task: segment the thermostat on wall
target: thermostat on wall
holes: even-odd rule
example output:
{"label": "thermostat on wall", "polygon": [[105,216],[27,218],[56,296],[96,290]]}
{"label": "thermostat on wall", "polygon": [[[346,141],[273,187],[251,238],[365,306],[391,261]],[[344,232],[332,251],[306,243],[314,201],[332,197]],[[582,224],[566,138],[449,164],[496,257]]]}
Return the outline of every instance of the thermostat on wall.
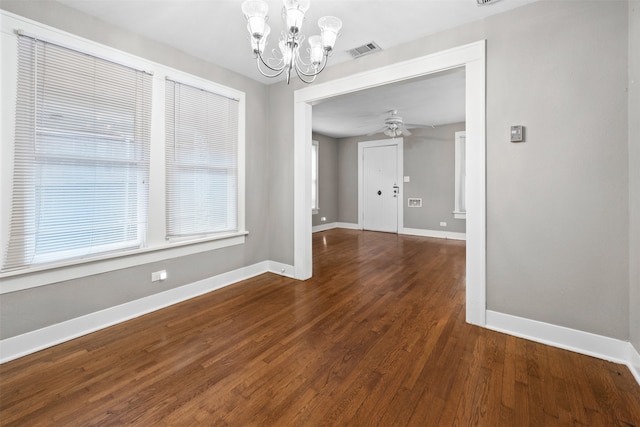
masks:
{"label": "thermostat on wall", "polygon": [[523,142],[524,140],[524,128],[521,124],[516,126],[511,126],[511,137],[510,141],[513,142]]}

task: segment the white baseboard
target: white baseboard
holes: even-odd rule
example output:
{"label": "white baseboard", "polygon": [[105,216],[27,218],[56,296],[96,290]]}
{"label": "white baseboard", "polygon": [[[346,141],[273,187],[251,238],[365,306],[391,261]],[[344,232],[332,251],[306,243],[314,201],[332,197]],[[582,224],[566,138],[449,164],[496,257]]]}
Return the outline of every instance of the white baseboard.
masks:
{"label": "white baseboard", "polygon": [[285,276],[292,277],[294,271],[292,266],[270,261],[265,261],[225,273],[120,305],[102,310],[0,341],[0,364],[96,331],[140,316],[198,296],[267,272],[271,272]]}
{"label": "white baseboard", "polygon": [[362,228],[357,224],[353,223],[337,222],[323,224],[312,227],[312,233],[333,229],[338,228],[361,230]]}
{"label": "white baseboard", "polygon": [[446,231],[432,230],[409,228],[403,228],[399,234],[415,235],[416,236],[431,237],[447,239],[456,240],[466,240],[466,233],[454,232]]}
{"label": "white baseboard", "polygon": [[355,223],[338,222],[337,224],[337,228],[351,229],[356,230],[362,230],[362,228],[359,224]]}
{"label": "white baseboard", "polygon": [[640,385],[640,356],[629,342],[560,326],[488,310],[486,310],[486,328],[560,348],[610,361],[627,365]]}
{"label": "white baseboard", "polygon": [[317,225],[312,227],[312,233],[329,230],[331,229],[338,228],[338,223],[336,222],[331,222],[333,223],[329,223]]}
{"label": "white baseboard", "polygon": [[[466,240],[466,234],[464,233],[444,231],[418,229],[408,228],[404,228],[398,233],[401,234],[448,239],[455,240]],[[312,233],[338,228],[359,230],[363,229],[359,225],[354,223],[335,222],[313,226],[312,229]]]}

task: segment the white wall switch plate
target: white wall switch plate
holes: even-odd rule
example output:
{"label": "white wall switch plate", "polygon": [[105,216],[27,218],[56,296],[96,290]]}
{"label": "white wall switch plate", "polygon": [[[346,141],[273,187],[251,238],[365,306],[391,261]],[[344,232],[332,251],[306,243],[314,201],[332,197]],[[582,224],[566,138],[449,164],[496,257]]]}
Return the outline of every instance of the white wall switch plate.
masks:
{"label": "white wall switch plate", "polygon": [[403,178],[403,182],[410,182],[410,176],[404,176]]}
{"label": "white wall switch plate", "polygon": [[442,227],[446,227],[447,226],[447,222],[440,222],[440,226]]}

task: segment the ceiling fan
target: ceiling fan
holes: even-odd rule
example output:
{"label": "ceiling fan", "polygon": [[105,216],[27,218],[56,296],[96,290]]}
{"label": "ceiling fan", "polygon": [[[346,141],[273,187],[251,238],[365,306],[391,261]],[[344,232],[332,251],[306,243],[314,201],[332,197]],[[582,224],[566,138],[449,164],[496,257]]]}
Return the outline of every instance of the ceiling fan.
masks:
{"label": "ceiling fan", "polygon": [[406,136],[410,136],[412,134],[407,127],[415,128],[432,127],[434,126],[429,126],[414,124],[405,124],[401,116],[398,115],[398,112],[395,108],[394,110],[387,111],[390,116],[385,119],[383,127],[368,135],[372,135],[381,132],[390,137],[398,137],[402,135]]}

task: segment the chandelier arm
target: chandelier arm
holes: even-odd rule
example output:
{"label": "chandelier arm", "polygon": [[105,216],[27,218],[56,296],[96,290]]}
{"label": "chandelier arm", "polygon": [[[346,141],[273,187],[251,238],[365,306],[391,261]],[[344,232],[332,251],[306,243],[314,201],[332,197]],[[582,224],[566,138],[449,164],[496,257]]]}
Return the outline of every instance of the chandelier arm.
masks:
{"label": "chandelier arm", "polygon": [[275,72],[278,74],[274,74],[273,77],[276,77],[280,75],[286,69],[286,65],[284,63],[283,66],[279,68],[275,68],[269,65],[264,59],[261,53],[258,52],[256,55],[257,64],[258,68],[263,75],[267,77],[271,76],[266,74],[261,70],[260,62],[261,63],[270,70]]}
{"label": "chandelier arm", "polygon": [[319,69],[316,70],[312,73],[307,73],[302,70],[297,62],[295,63],[296,71],[299,77],[301,75],[308,77],[312,77],[315,78],[319,73],[323,71],[326,66],[328,62],[328,56],[323,54],[323,58],[322,65]]}
{"label": "chandelier arm", "polygon": [[[297,66],[296,65],[295,69],[299,79],[303,82],[307,84],[310,84],[314,82],[317,76],[317,74],[311,75],[306,74],[301,72]],[[305,77],[311,77],[308,81]]]}
{"label": "chandelier arm", "polygon": [[284,68],[277,72],[273,74],[270,74],[264,71],[260,65],[260,61],[257,61],[257,68],[260,73],[261,74],[266,77],[269,78],[274,78],[280,76],[285,70]]}

